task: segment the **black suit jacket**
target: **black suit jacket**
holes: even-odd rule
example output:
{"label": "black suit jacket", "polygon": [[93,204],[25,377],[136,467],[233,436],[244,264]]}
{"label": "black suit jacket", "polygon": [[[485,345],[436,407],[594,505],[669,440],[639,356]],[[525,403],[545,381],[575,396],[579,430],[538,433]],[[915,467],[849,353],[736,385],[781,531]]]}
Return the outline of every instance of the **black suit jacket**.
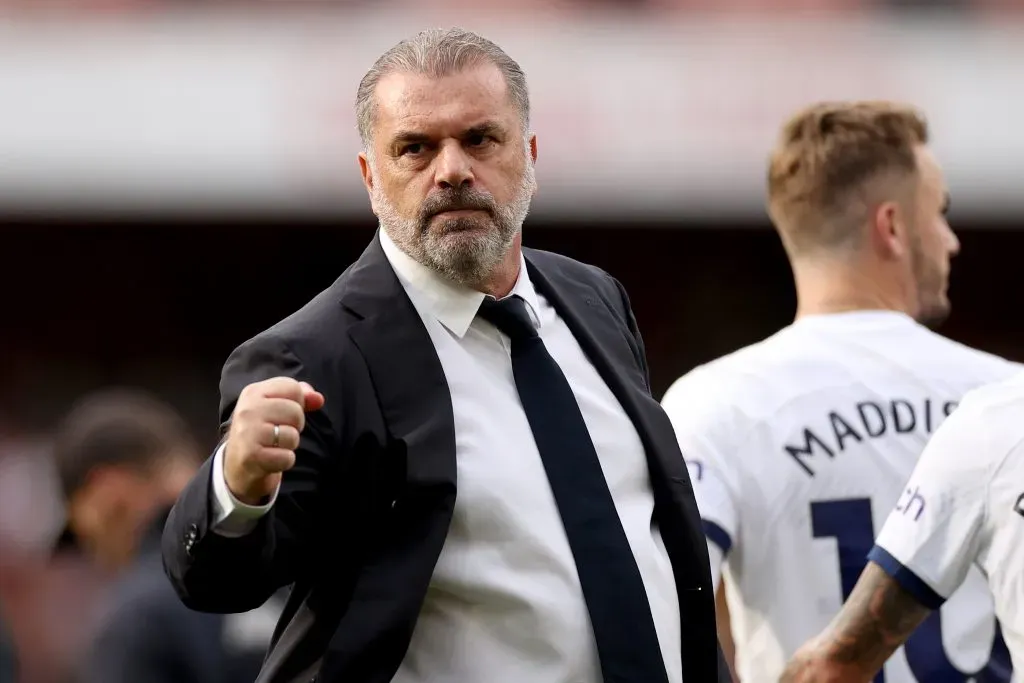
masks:
{"label": "black suit jacket", "polygon": [[[250,535],[230,539],[210,532],[211,458],[183,494],[168,520],[163,539],[164,565],[182,600],[197,611],[239,612],[259,605],[279,586],[295,584],[258,683],[383,683],[390,681],[403,659],[450,522],[456,498],[456,454],[453,409],[442,366],[426,330],[375,238],[363,254],[335,283],[294,314],[235,349],[224,366],[221,381],[221,414],[225,430],[241,390],[248,384],[282,374],[309,382],[327,397],[324,409],[308,415],[295,466],[285,475],[276,504]],[[682,654],[685,683],[728,680],[718,651],[708,555],[690,482],[670,421],[651,395],[643,345],[623,287],[604,271],[555,254],[526,249],[525,257],[532,282],[556,309],[634,423],[645,446],[655,500],[655,514],[674,570],[682,618]]]}

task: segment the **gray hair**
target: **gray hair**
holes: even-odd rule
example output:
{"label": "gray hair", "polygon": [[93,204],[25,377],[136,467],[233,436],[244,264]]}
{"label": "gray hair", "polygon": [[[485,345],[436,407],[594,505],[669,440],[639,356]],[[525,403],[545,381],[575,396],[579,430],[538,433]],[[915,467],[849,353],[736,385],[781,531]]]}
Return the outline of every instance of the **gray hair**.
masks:
{"label": "gray hair", "polygon": [[358,130],[364,148],[370,150],[376,105],[374,94],[379,80],[390,73],[407,72],[438,78],[456,73],[466,68],[488,62],[498,67],[504,77],[509,97],[519,110],[524,131],[529,127],[530,106],[525,74],[519,64],[493,42],[475,33],[457,28],[445,29],[429,29],[400,42],[379,57],[360,82],[355,104]]}

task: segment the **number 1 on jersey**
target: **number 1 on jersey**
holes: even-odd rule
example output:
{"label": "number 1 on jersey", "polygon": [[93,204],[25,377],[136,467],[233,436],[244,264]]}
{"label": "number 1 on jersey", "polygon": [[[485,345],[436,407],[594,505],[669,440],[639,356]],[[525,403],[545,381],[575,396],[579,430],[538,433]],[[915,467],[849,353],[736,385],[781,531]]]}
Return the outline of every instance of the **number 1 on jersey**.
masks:
{"label": "number 1 on jersey", "polygon": [[[867,556],[874,544],[874,528],[870,498],[812,502],[810,507],[812,532],[815,538],[835,538],[837,547],[843,603],[848,599],[867,563]],[[913,676],[920,683],[966,683],[971,680],[980,683],[1008,683],[1011,676],[1011,667],[1008,650],[997,624],[990,660],[981,670],[972,674],[965,674],[950,662],[943,647],[940,611],[935,610],[904,644],[904,653]],[[884,669],[875,676],[872,683],[885,683]]]}
{"label": "number 1 on jersey", "polygon": [[[866,558],[874,543],[874,530],[870,498],[838,500],[811,503],[811,517],[812,533],[815,538],[835,537],[839,558],[839,568],[843,603],[847,600],[866,565]],[[884,671],[880,671],[873,679],[873,683],[885,683]]]}

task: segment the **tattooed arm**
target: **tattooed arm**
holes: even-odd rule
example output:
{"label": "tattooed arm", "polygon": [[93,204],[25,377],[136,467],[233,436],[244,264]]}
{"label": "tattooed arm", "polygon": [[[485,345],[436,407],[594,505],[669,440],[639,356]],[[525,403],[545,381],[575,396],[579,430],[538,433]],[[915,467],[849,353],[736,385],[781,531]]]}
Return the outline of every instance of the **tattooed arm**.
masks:
{"label": "tattooed arm", "polygon": [[876,564],[869,563],[840,612],[823,633],[802,647],[787,666],[779,683],[868,683],[897,648],[901,646],[930,613],[930,609],[920,604]]}

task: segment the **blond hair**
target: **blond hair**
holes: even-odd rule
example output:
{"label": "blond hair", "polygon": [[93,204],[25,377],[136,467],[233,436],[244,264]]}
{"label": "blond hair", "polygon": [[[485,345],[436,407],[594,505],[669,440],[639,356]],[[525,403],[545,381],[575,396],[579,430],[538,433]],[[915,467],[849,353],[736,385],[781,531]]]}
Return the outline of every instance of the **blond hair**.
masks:
{"label": "blond hair", "polygon": [[768,212],[788,251],[793,255],[841,246],[857,238],[872,203],[878,200],[880,192],[893,190],[892,183],[915,177],[917,171],[916,148],[929,142],[928,125],[923,115],[913,107],[891,102],[822,102],[801,110],[786,122],[771,156],[768,173]]}

